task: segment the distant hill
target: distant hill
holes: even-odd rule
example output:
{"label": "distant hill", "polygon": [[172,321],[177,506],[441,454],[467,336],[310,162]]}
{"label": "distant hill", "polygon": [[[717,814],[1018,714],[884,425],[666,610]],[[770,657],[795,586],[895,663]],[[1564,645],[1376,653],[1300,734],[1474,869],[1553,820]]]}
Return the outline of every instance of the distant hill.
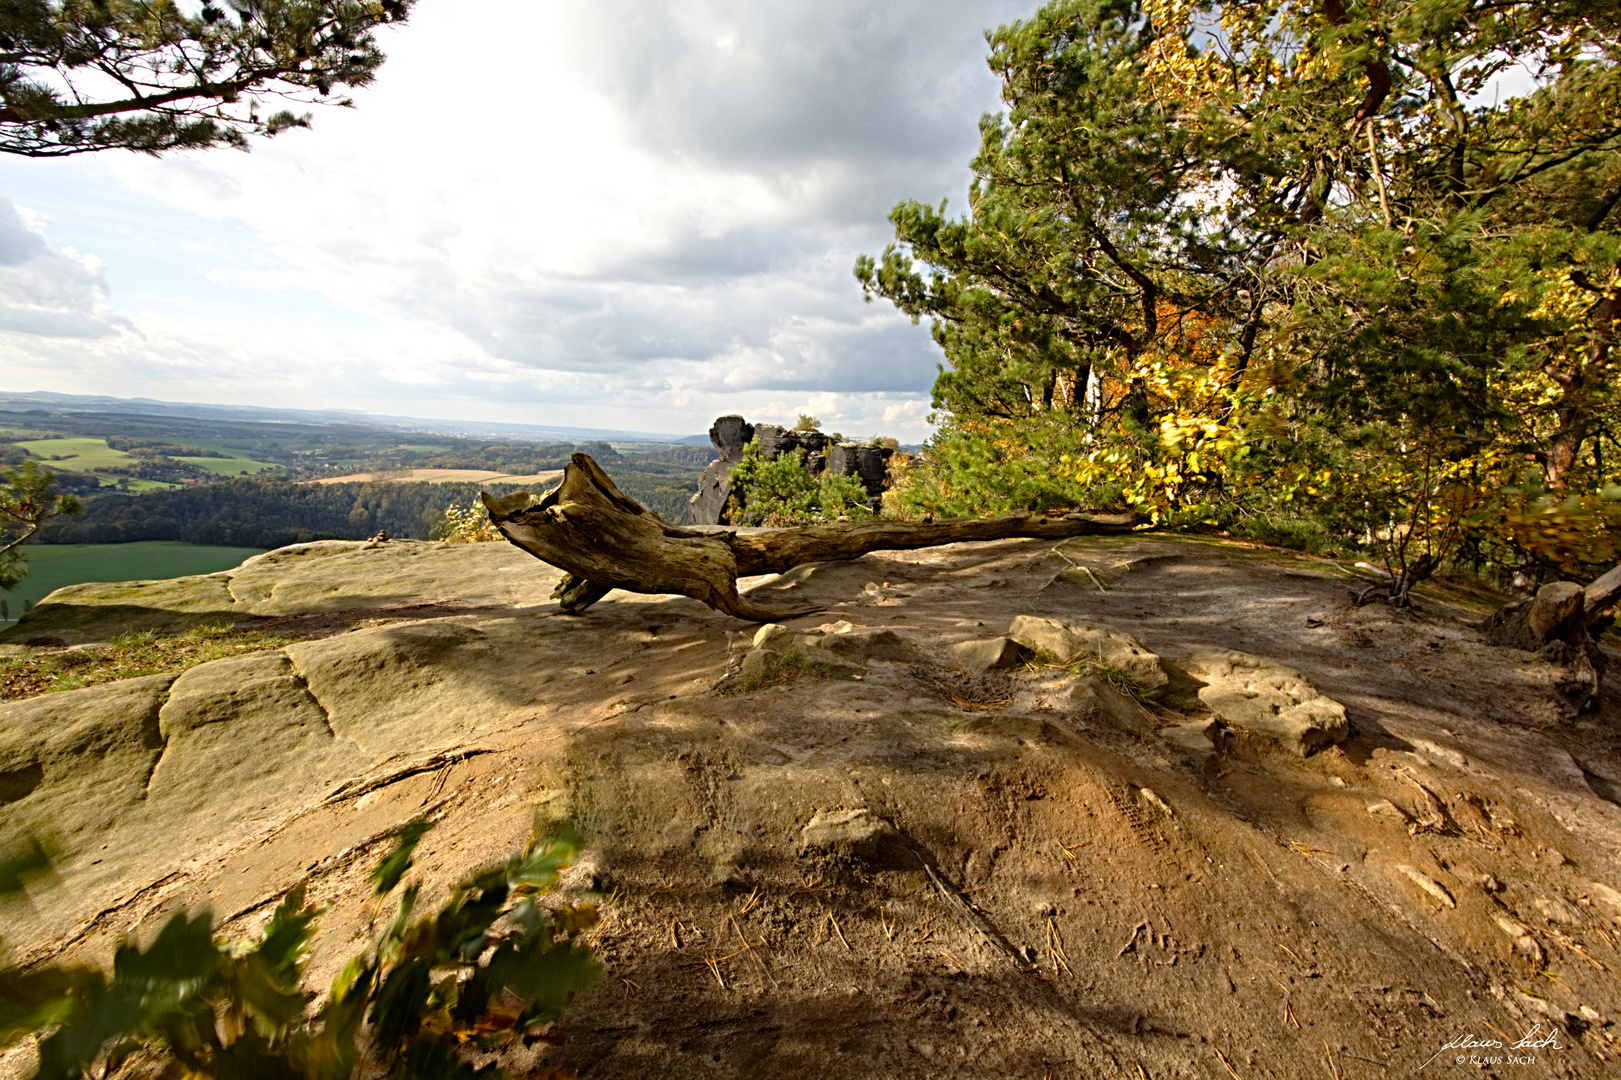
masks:
{"label": "distant hill", "polygon": [[428,432],[468,438],[516,438],[528,441],[556,441],[579,442],[596,440],[694,445],[708,445],[708,436],[691,436],[610,429],[376,415],[354,410],[307,410],[164,401],[44,392],[14,393],[0,392],[0,411],[58,413],[98,413],[268,423],[331,424],[372,427],[403,432]]}

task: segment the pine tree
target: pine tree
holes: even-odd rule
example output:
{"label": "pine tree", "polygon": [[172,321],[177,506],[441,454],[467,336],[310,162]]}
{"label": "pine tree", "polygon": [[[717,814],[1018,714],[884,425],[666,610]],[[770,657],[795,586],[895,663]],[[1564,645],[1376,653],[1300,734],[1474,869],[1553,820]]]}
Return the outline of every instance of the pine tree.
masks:
{"label": "pine tree", "polygon": [[[1621,4],[1579,2],[1272,0],[1237,6],[1189,0],[1057,0],[988,36],[1007,112],[984,118],[966,215],[912,201],[892,211],[897,242],[854,268],[864,289],[931,323],[947,360],[933,393],[946,424],[935,446],[932,498],[951,509],[1123,500],[1175,519],[1230,522],[1305,504],[1336,532],[1455,546],[1483,538],[1563,562],[1612,558],[1604,536],[1620,505],[1602,453],[1621,416],[1612,352],[1621,286]],[[1532,92],[1499,100],[1494,80],[1518,69],[1536,76]]]}
{"label": "pine tree", "polygon": [[224,7],[205,1],[195,15],[185,15],[173,0],[3,0],[0,4],[0,152],[41,158],[120,148],[155,154],[180,149],[246,145],[249,135],[272,136],[287,128],[308,126],[309,117],[270,102],[352,104],[334,91],[369,84],[384,58],[375,40],[375,27],[405,22],[415,0],[230,0]]}

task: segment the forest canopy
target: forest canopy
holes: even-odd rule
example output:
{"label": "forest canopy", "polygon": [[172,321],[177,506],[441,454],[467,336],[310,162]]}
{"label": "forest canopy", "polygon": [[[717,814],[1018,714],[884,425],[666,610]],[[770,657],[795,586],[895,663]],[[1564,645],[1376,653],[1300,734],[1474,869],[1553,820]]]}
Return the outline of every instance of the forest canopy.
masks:
{"label": "forest canopy", "polygon": [[1270,0],[1230,6],[1181,0],[1057,0],[987,36],[1006,111],[984,117],[966,214],[911,200],[894,208],[895,243],[854,268],[865,290],[930,323],[946,360],[933,392],[941,429],[903,495],[915,513],[978,513],[1016,508],[1132,506],[1163,522],[1211,526],[1323,548],[1378,547],[1398,570],[1429,556],[1530,572],[1586,573],[1614,561],[1621,497],[1615,471],[1618,410],[1613,345],[1621,296],[1621,7],[1612,2]]}
{"label": "forest canopy", "polygon": [[[383,530],[398,538],[429,539],[449,508],[476,505],[480,489],[502,494],[524,485],[377,481],[321,484],[244,477],[172,490],[132,494],[103,493],[85,502],[82,515],[49,521],[38,530],[36,542],[62,544],[173,540],[203,544],[267,548],[319,539],[365,539]],[[697,466],[654,462],[633,462],[615,470],[616,483],[644,505],[673,521],[679,521],[701,469]]]}

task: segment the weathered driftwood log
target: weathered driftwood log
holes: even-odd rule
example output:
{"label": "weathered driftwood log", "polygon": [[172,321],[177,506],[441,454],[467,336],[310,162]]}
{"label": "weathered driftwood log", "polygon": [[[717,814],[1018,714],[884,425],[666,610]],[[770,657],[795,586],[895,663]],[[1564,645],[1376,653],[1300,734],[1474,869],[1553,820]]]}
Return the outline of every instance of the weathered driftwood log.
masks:
{"label": "weathered driftwood log", "polygon": [[640,593],[685,595],[742,619],[765,622],[811,611],[770,611],[738,595],[737,577],[780,572],[805,563],[852,559],[871,551],[915,549],[961,541],[1021,537],[1052,538],[1128,532],[1137,521],[1129,515],[1071,515],[1054,519],[1025,515],[927,522],[857,521],[751,533],[703,532],[672,525],[618,490],[609,477],[587,454],[575,453],[557,488],[543,495],[520,491],[501,498],[481,495],[493,523],[510,542],[568,574],[553,594],[566,612],[579,614],[614,588]]}

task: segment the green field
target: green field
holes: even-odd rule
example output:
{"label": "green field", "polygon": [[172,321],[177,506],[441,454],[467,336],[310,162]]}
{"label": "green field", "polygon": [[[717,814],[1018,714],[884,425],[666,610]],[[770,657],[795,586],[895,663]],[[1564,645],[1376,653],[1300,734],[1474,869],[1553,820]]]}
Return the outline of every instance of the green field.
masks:
{"label": "green field", "polygon": [[83,545],[27,545],[24,549],[30,572],[13,591],[0,591],[8,620],[16,620],[27,605],[34,604],[56,588],[81,583],[159,579],[215,572],[235,567],[245,559],[261,553],[261,549],[197,545],[170,541],[152,541],[121,544]]}
{"label": "green field", "polygon": [[110,448],[104,439],[94,438],[65,438],[19,442],[15,444],[37,457],[75,471],[91,471],[101,468],[123,465],[131,460],[130,455]]}
{"label": "green field", "polygon": [[[49,464],[75,472],[93,472],[110,467],[127,466],[133,459],[130,454],[110,448],[103,438],[59,438],[22,441],[14,443]],[[179,457],[174,460],[192,465],[217,476],[234,477],[245,474],[252,475],[280,467],[272,463],[239,458]],[[152,480],[131,480],[128,489],[133,491],[166,490],[178,485]],[[115,477],[103,476],[104,482],[117,482]]]}
{"label": "green field", "polygon": [[243,473],[251,475],[263,471],[279,468],[276,464],[235,458],[177,457],[172,460],[185,462],[221,476],[236,476]]}

